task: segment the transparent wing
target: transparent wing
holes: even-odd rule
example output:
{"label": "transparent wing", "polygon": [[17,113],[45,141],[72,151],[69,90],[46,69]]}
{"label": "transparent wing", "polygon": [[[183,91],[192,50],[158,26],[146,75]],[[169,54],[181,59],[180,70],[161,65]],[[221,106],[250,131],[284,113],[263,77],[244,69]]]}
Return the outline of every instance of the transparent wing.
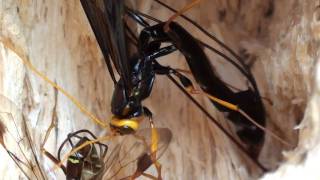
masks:
{"label": "transparent wing", "polygon": [[[0,123],[1,131],[0,138],[1,144],[11,159],[14,164],[19,168],[22,174],[18,176],[25,178],[34,179],[34,178],[38,179],[40,178],[44,179],[45,177],[41,168],[35,151],[34,144],[30,136],[29,130],[26,122],[20,110],[16,106],[13,102],[6,97],[0,94]],[[8,163],[3,163],[4,166],[0,166],[1,169],[4,168],[2,172],[7,172],[9,176],[12,172],[16,174],[16,170],[8,167]]]}
{"label": "transparent wing", "polygon": [[[108,170],[104,174],[104,178],[109,179],[114,179],[112,178],[119,179],[129,177],[142,169],[143,172],[150,167],[153,163],[150,158],[151,154],[152,154],[151,149],[151,129],[149,128],[139,130],[136,134],[132,135],[128,135],[124,136],[120,143],[120,147],[117,147],[116,152],[113,152],[112,158],[108,157],[112,160],[106,165]],[[157,132],[159,137],[158,147],[156,153],[156,158],[159,159],[163,155],[167,148],[172,138],[172,132],[167,128],[157,128]]]}
{"label": "transparent wing", "polygon": [[129,58],[127,56],[127,48],[123,21],[124,9],[124,0],[81,0],[81,3],[84,10],[90,23],[92,29],[96,37],[98,43],[101,49],[108,67],[108,69],[113,80],[115,80],[110,60],[110,57],[116,69],[127,87],[131,87],[130,78]]}

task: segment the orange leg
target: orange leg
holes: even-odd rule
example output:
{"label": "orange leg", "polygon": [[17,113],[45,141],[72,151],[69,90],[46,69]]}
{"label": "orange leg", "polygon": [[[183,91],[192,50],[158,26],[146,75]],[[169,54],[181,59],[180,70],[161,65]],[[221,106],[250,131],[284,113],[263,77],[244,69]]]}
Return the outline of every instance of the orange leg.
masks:
{"label": "orange leg", "polygon": [[176,18],[192,8],[199,3],[200,3],[201,0],[193,0],[193,1],[184,6],[184,7],[172,16],[169,18],[164,27],[164,31],[167,32],[169,31],[169,24]]}
{"label": "orange leg", "polygon": [[150,117],[151,133],[151,148],[150,146],[151,154],[151,159],[153,163],[154,164],[158,174],[158,179],[161,180],[162,180],[161,175],[161,164],[157,161],[157,157],[156,154],[158,150],[159,135],[156,128],[155,128],[152,120]]}
{"label": "orange leg", "polygon": [[238,112],[242,115],[244,116],[252,123],[262,130],[267,133],[271,136],[276,139],[283,144],[289,146],[289,147],[293,147],[292,145],[277,135],[271,131],[265,128],[259,124],[246,113],[238,107],[238,106],[223,100],[209,94],[200,90],[196,90],[191,86],[186,88],[186,90],[191,94],[199,94],[205,96],[211,100],[227,108]]}

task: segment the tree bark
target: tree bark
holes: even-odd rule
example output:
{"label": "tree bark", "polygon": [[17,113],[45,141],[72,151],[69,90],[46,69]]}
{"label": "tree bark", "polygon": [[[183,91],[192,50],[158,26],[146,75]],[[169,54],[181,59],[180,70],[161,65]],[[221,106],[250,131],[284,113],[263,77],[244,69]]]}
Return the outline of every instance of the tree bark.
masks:
{"label": "tree bark", "polygon": [[[262,95],[273,102],[264,101],[267,113],[267,128],[276,133],[294,146],[286,147],[268,135],[258,159],[262,164],[275,172],[264,175],[230,140],[165,77],[157,76],[151,96],[143,103],[153,111],[156,127],[169,127],[173,134],[173,138],[167,151],[160,160],[162,164],[162,174],[164,179],[256,179],[263,176],[264,179],[303,177],[307,174],[313,179],[318,179],[320,175],[316,168],[319,151],[319,85],[320,71],[318,67],[319,21],[319,2],[314,0],[258,1],[248,0],[242,1],[233,0],[217,1],[203,1],[185,14],[192,18],[208,31],[213,33],[221,40],[243,57],[247,57],[248,62],[252,62],[252,70]],[[54,164],[41,153],[40,145],[50,124],[54,121],[55,125],[44,148],[55,156],[61,143],[69,133],[81,129],[88,129],[98,136],[106,135],[106,130],[95,123],[61,92],[35,74],[21,60],[28,60],[41,72],[75,98],[91,112],[107,124],[111,118],[110,105],[113,88],[113,84],[107,70],[99,47],[79,1],[26,1],[5,0],[0,3],[0,65],[1,121],[7,129],[4,135],[4,141],[10,150],[22,156],[17,149],[17,134],[12,119],[17,123],[19,134],[25,135],[27,131],[24,127],[25,121],[29,131],[36,156],[39,160],[42,170],[47,178],[64,178],[61,170],[50,171]],[[241,76],[233,71],[221,58],[205,49],[216,70],[224,80],[238,87],[245,88]],[[173,14],[153,1],[131,1],[135,8],[165,21]],[[26,177],[16,167],[5,151],[1,147],[0,154],[4,163],[0,163],[1,179],[17,179]],[[195,96],[221,124],[232,131],[232,124],[203,97]],[[161,63],[182,69],[188,69],[183,56],[179,53],[174,53],[161,59]],[[178,22],[196,37],[220,49],[213,41],[181,18],[176,18]],[[23,141],[21,145],[28,158],[33,160],[28,142]],[[182,8],[188,1],[166,1],[176,9]],[[12,118],[5,113],[12,113]],[[153,168],[150,173],[156,174]]]}

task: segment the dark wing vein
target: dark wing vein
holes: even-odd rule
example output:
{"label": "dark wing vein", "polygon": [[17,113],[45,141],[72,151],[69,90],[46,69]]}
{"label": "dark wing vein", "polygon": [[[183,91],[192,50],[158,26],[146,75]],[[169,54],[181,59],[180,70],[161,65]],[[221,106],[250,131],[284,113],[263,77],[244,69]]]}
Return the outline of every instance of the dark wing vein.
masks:
{"label": "dark wing vein", "polygon": [[101,49],[103,54],[109,71],[112,79],[116,82],[113,70],[111,65],[110,58],[120,76],[123,80],[127,88],[131,88],[130,77],[130,67],[129,61],[127,55],[127,48],[125,36],[124,31],[123,16],[124,10],[123,4],[123,0],[81,0],[82,5],[90,23],[92,29],[96,37],[98,43]]}

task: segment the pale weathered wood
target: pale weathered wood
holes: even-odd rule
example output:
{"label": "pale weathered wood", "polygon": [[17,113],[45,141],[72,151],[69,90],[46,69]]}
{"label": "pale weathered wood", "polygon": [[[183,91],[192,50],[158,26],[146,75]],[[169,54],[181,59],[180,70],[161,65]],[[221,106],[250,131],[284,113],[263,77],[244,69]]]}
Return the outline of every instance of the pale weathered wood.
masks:
{"label": "pale weathered wood", "polygon": [[[20,58],[28,58],[41,71],[71,94],[97,116],[107,122],[111,118],[110,103],[113,87],[95,39],[79,1],[27,1],[3,0],[0,4],[0,54],[0,93],[13,101],[26,117],[40,161],[48,177],[61,179],[63,175],[60,169],[49,175],[50,169],[53,165],[48,159],[40,155],[39,147],[53,116],[57,115],[57,126],[51,134],[45,148],[55,154],[61,142],[69,132],[84,128],[92,130],[100,136],[105,135],[105,130],[97,126],[59,91],[55,100],[55,89],[38,77],[21,63]],[[271,178],[280,178],[283,172],[288,172],[288,177],[295,172],[293,163],[305,162],[299,158],[311,149],[309,159],[317,152],[318,116],[318,91],[315,67],[318,58],[319,24],[318,1],[288,0],[284,1],[238,1],[234,0],[222,1],[204,1],[186,14],[238,52],[246,51],[254,61],[253,71],[263,96],[270,99],[274,104],[265,103],[268,115],[268,127],[292,144],[298,143],[298,131],[293,128],[304,118],[303,131],[300,135],[299,148],[286,156],[287,165],[280,168],[280,174],[270,175]],[[177,88],[164,77],[158,76],[151,97],[144,103],[153,111],[156,125],[160,127],[169,127],[173,133],[173,139],[168,150],[160,160],[163,165],[163,179],[241,179],[256,178],[261,175],[257,169]],[[259,158],[262,163],[272,169],[276,168],[283,158],[281,152],[289,149],[268,136]],[[239,75],[234,73],[223,60],[206,51],[223,79],[241,88],[245,87]],[[135,7],[164,21],[173,14],[154,2],[138,0],[130,3],[138,3]],[[1,179],[18,179],[19,175],[13,163],[1,148],[0,155],[7,163],[0,163]],[[181,54],[175,53],[160,60],[165,64],[175,67],[188,69]],[[223,115],[215,110],[205,98],[197,97],[222,124],[229,129],[233,126],[225,121]],[[216,44],[179,17],[177,20],[196,37],[215,45]],[[170,6],[179,9],[188,1],[167,1]],[[317,173],[312,167],[304,166],[306,172]],[[4,104],[0,111],[10,111]],[[14,45],[13,50],[9,49],[10,42]],[[21,127],[22,119],[17,118],[18,123]],[[308,103],[307,115],[303,114]],[[316,174],[308,179],[320,176]]]}

